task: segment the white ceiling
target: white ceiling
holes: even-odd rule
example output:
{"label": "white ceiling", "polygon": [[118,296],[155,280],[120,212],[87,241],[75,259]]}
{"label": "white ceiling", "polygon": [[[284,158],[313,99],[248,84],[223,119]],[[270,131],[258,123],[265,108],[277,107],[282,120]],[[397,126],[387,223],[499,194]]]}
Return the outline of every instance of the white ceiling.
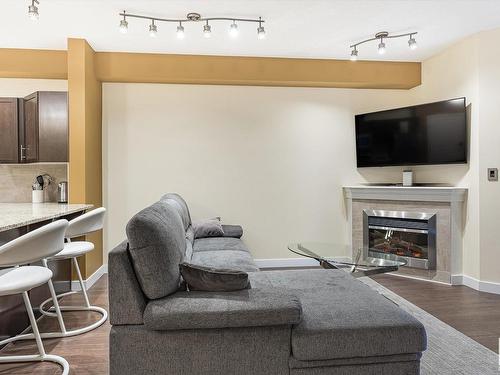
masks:
{"label": "white ceiling", "polygon": [[[86,38],[96,51],[115,51],[196,54],[348,59],[350,53],[349,44],[370,37],[376,32],[385,30],[391,33],[418,31],[417,39],[419,47],[415,52],[408,49],[406,38],[387,40],[387,54],[382,57],[376,53],[376,41],[359,47],[359,59],[422,61],[464,37],[483,30],[500,27],[500,0],[380,0],[206,0],[39,0],[40,19],[36,23],[28,19],[27,10],[30,0],[0,0],[0,48],[27,48],[66,49],[66,37]],[[256,24],[240,24],[240,35],[236,40],[230,39],[227,33],[228,23],[214,23],[212,39],[204,39],[202,33],[202,24],[185,24],[186,38],[178,41],[175,36],[176,24],[158,24],[158,37],[154,39],[148,36],[148,20],[129,19],[129,33],[125,35],[118,32],[119,12],[124,10],[159,17],[184,17],[187,12],[198,12],[205,16],[254,17],[262,16],[266,21],[267,40],[256,40]]]}

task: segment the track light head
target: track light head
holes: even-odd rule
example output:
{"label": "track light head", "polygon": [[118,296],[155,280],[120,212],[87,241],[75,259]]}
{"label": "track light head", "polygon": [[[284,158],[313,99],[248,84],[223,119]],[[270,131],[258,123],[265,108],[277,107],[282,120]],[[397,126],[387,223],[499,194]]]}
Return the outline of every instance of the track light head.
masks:
{"label": "track light head", "polygon": [[257,36],[259,40],[267,39],[266,38],[266,34],[265,30],[263,26],[259,26],[257,29]]}
{"label": "track light head", "polygon": [[125,18],[120,21],[120,24],[119,29],[122,34],[126,34],[128,31],[128,23]]}
{"label": "track light head", "polygon": [[351,52],[350,59],[352,61],[357,61],[358,57],[358,51],[355,46],[354,48]]}
{"label": "track light head", "polygon": [[414,37],[412,36],[414,35],[410,35],[410,39],[408,41],[409,48],[413,50],[417,49],[418,46],[416,41]]}
{"label": "track light head", "polygon": [[184,26],[183,28],[181,21],[177,27],[176,35],[178,39],[184,39],[185,35],[184,30]]}
{"label": "track light head", "polygon": [[259,40],[267,39],[266,38],[266,33],[264,27],[262,25],[262,20],[260,16],[259,18],[259,25],[257,29],[257,36]]}
{"label": "track light head", "polygon": [[386,46],[382,39],[381,39],[379,44],[378,45],[378,53],[381,55],[385,54],[386,50]]}
{"label": "track light head", "polygon": [[34,0],[32,0],[32,2],[30,6],[29,4],[28,10],[28,14],[30,19],[34,21],[38,20],[39,19],[39,15],[38,8],[35,4],[35,3],[38,4],[38,1]]}
{"label": "track light head", "polygon": [[233,23],[230,25],[229,34],[232,38],[236,38],[237,37],[239,33],[238,28],[238,26],[234,20]]}
{"label": "track light head", "polygon": [[153,19],[152,22],[149,27],[149,33],[150,37],[155,38],[157,35],[157,24],[156,26]]}
{"label": "track light head", "polygon": [[204,24],[203,30],[203,34],[205,38],[210,38],[211,36],[211,27],[208,23],[208,20],[205,26]]}

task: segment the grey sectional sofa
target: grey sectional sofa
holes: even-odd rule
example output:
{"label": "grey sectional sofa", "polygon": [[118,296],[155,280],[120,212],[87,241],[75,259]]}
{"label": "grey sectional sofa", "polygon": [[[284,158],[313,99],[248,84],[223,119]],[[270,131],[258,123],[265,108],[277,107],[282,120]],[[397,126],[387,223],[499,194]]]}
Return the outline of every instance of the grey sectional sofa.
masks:
{"label": "grey sectional sofa", "polygon": [[[128,239],[109,253],[110,333],[110,375],[147,374],[267,374],[271,375],[378,374],[418,374],[421,354],[426,348],[426,333],[421,323],[387,299],[343,271],[318,269],[308,270],[259,271],[248,249],[241,239],[242,229],[237,226],[224,226],[225,237],[194,239],[188,207],[180,195],[168,194],[158,202],[146,208],[132,218],[127,227]],[[182,260],[205,265],[249,271],[251,289],[234,292],[184,291],[177,265]]]}

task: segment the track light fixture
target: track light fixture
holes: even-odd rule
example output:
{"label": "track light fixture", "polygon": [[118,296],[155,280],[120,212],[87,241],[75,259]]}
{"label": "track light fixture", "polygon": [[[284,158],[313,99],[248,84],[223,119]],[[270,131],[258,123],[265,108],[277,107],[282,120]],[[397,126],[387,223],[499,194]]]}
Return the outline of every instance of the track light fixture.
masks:
{"label": "track light fixture", "polygon": [[409,48],[413,50],[417,48],[417,43],[414,37],[417,33],[417,32],[408,33],[395,35],[391,35],[387,32],[383,31],[385,32],[380,32],[376,33],[374,37],[361,41],[350,46],[351,50],[351,55],[350,57],[351,61],[356,61],[358,57],[358,51],[357,47],[362,44],[373,41],[379,40],[378,47],[378,53],[382,55],[386,53],[386,44],[383,39],[387,39],[405,37],[409,36],[408,44]]}
{"label": "track light fixture", "polygon": [[415,50],[417,47],[417,43],[414,37],[412,36],[415,34],[410,34],[410,39],[409,37],[408,44],[410,49]]}
{"label": "track light fixture", "polygon": [[358,55],[358,51],[355,46],[354,48],[351,52],[350,60],[353,61],[357,61]]}
{"label": "track light fixture", "polygon": [[122,34],[126,34],[128,30],[128,23],[126,19],[125,10],[123,13],[123,18],[124,19],[120,20],[119,30]]}
{"label": "track light fixture", "polygon": [[232,38],[236,38],[237,37],[239,33],[238,28],[238,26],[234,20],[233,23],[230,25],[229,34]]}
{"label": "track light fixture", "polygon": [[35,21],[39,19],[39,15],[38,8],[35,4],[38,4],[39,6],[39,1],[37,0],[31,0],[31,5],[28,6],[28,15],[30,19]]}
{"label": "track light fixture", "polygon": [[149,33],[150,37],[156,37],[157,35],[157,27],[154,22],[154,20],[153,18],[149,27]]}
{"label": "track light fixture", "polygon": [[[136,14],[130,14],[124,11],[118,14],[123,17],[120,21],[119,31],[123,33],[126,33],[128,29],[128,23],[127,18],[131,18],[146,19],[151,21],[149,28],[149,32],[152,37],[157,36],[157,26],[155,22],[161,22],[178,23],[176,36],[180,39],[184,39],[185,36],[183,23],[205,21],[206,23],[203,28],[203,34],[205,38],[211,38],[211,26],[208,21],[230,21],[229,35],[234,38],[238,37],[239,31],[237,22],[249,22],[258,23],[257,34],[258,39],[261,40],[266,38],[266,32],[263,25],[265,21],[260,17],[256,19],[218,17],[203,17],[198,13],[188,13],[185,19],[180,19],[160,18],[147,16]],[[38,3],[38,0],[31,0],[34,2]]]}
{"label": "track light fixture", "polygon": [[258,39],[260,39],[261,40],[266,38],[266,33],[264,27],[262,25],[261,17],[259,17],[259,25],[257,29],[257,33]]}
{"label": "track light fixture", "polygon": [[206,25],[204,25],[203,30],[203,34],[205,38],[210,38],[211,36],[211,27],[208,22],[209,21],[206,21]]}
{"label": "track light fixture", "polygon": [[177,28],[176,35],[178,39],[184,39],[185,35],[184,31],[184,27],[182,26],[182,22],[179,22],[179,26],[177,26]]}

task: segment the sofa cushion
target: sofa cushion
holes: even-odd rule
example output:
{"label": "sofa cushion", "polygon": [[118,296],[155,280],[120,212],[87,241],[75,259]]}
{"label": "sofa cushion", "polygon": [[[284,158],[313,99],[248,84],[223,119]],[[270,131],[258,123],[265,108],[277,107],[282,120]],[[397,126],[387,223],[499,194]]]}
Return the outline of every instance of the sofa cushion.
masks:
{"label": "sofa cushion", "polygon": [[248,274],[243,271],[233,270],[229,269],[215,268],[192,264],[184,262],[179,265],[179,266],[182,277],[187,284],[190,290],[196,290],[218,292],[242,290],[251,288],[248,278]]}
{"label": "sofa cushion", "polygon": [[208,219],[200,220],[193,222],[192,226],[194,230],[194,237],[195,239],[215,237],[224,237],[224,232],[219,218],[214,218],[212,219]]}
{"label": "sofa cushion", "polygon": [[157,330],[201,329],[214,328],[247,327],[258,326],[288,325],[297,324],[301,319],[301,304],[298,298],[292,294],[279,290],[259,290],[248,289],[232,292],[206,292],[202,291],[180,292],[164,298],[149,302],[144,313],[144,323],[148,329]]}
{"label": "sofa cushion", "polygon": [[243,230],[242,226],[238,225],[231,225],[223,224],[222,227],[224,233],[224,237],[228,237],[241,238],[243,235]]}
{"label": "sofa cushion", "polygon": [[129,245],[129,251],[137,278],[145,295],[150,299],[162,298],[178,290],[180,279],[180,274],[178,266],[182,259],[186,249],[185,233],[181,219],[177,211],[170,205],[160,201],[144,209],[135,215],[128,223],[126,229]]}
{"label": "sofa cushion", "polygon": [[259,271],[259,270],[252,257],[249,253],[242,251],[223,250],[219,251],[204,251],[192,253],[191,263],[208,267],[219,268],[223,268],[249,272]]}
{"label": "sofa cushion", "polygon": [[191,219],[189,211],[187,204],[184,200],[179,194],[173,193],[169,193],[162,196],[161,201],[165,201],[177,210],[182,220],[185,231],[191,224]]}
{"label": "sofa cushion", "polygon": [[247,247],[242,240],[237,238],[225,237],[214,237],[210,238],[206,238],[196,239],[193,246],[194,252],[213,251],[225,251],[223,250],[240,251],[249,252]]}
{"label": "sofa cushion", "polygon": [[303,310],[303,320],[292,329],[292,355],[296,359],[305,361],[417,353],[426,349],[426,334],[423,325],[416,319],[401,309],[394,303],[342,270],[312,270],[270,271],[248,274],[253,288],[277,288],[293,293],[299,297]]}

